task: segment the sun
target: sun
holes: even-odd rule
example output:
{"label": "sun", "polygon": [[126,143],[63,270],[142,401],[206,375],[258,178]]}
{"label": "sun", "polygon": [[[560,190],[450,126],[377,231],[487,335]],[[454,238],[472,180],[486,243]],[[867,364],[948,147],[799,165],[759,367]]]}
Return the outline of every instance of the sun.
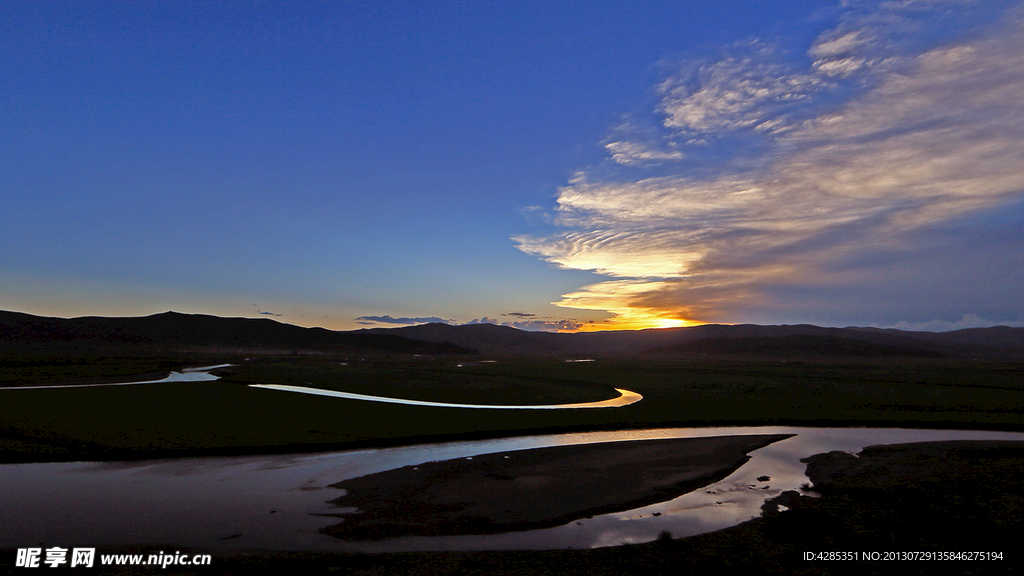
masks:
{"label": "sun", "polygon": [[691,320],[667,316],[654,312],[640,311],[633,309],[618,309],[616,316],[603,322],[584,325],[583,331],[637,330],[674,328],[694,326],[705,324],[705,322]]}
{"label": "sun", "polygon": [[672,328],[690,326],[701,324],[699,322],[695,322],[673,318],[658,318],[653,321],[653,325],[648,328]]}

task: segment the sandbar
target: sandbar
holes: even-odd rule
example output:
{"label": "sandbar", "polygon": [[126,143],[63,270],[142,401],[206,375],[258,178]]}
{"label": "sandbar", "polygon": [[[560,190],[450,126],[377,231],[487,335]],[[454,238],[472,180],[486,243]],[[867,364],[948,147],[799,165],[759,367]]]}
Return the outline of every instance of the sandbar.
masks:
{"label": "sandbar", "polygon": [[726,477],[749,459],[748,453],[792,435],[750,435],[612,442],[511,451],[409,466],[339,482],[331,487],[345,490],[347,494],[331,502],[346,511],[338,514],[343,521],[320,531],[345,540],[377,540],[391,537],[490,534],[560,525],[579,518],[620,511],[672,499]]}

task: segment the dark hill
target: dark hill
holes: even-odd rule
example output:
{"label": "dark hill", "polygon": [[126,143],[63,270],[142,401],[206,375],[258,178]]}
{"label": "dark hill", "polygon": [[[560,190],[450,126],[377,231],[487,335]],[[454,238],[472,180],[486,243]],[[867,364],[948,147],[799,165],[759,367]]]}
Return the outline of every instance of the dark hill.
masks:
{"label": "dark hill", "polygon": [[561,334],[524,331],[509,327],[484,324],[455,326],[438,324],[342,331],[300,327],[266,319],[228,318],[170,312],[143,317],[121,318],[87,317],[70,319],[48,318],[13,312],[0,312],[0,346],[7,348],[53,346],[207,346],[304,350],[371,350],[396,353],[449,354],[483,353],[488,355],[580,357],[598,355],[727,355],[776,359],[783,356],[844,357],[881,357],[1024,358],[1024,328],[992,327],[937,333],[868,328],[829,328],[810,325],[706,325],[682,328]]}
{"label": "dark hill", "polygon": [[7,347],[53,345],[82,347],[115,346],[179,346],[296,349],[366,350],[403,353],[445,353],[462,354],[475,352],[450,344],[419,341],[392,334],[366,334],[332,331],[321,328],[305,328],[265,319],[231,318],[170,312],[143,317],[112,318],[108,317],[85,317],[69,319],[41,317],[11,312],[0,312],[0,344]]}
{"label": "dark hill", "polygon": [[752,337],[710,338],[698,340],[675,346],[652,350],[651,352],[683,355],[688,356],[767,356],[780,359],[789,358],[864,357],[920,357],[935,358],[947,356],[940,352],[921,347],[874,343],[869,341],[825,335],[793,334],[779,337]]}
{"label": "dark hill", "polygon": [[575,334],[581,348],[595,353],[630,354],[650,352],[658,354],[677,353],[682,355],[705,354],[735,354],[762,355],[771,358],[784,350],[794,354],[826,356],[984,357],[989,358],[1024,357],[1024,328],[993,327],[942,333],[920,332],[866,328],[836,328],[801,325],[764,326],[748,325],[708,325],[658,330]]}
{"label": "dark hill", "polygon": [[358,333],[378,335],[392,334],[416,340],[435,343],[449,343],[457,346],[475,350],[485,354],[508,355],[524,355],[529,356],[571,353],[571,344],[566,337],[572,335],[541,332],[529,332],[509,327],[490,324],[475,324],[456,326],[439,323],[427,324],[398,328],[361,329]]}

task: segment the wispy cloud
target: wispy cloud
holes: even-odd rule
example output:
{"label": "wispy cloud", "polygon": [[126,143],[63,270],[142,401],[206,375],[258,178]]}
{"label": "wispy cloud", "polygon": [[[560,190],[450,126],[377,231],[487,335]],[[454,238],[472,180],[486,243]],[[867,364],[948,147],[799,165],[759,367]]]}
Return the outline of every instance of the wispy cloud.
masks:
{"label": "wispy cloud", "polygon": [[560,320],[543,320],[540,319],[536,320],[516,321],[502,324],[523,330],[534,331],[554,332],[567,331],[575,331],[580,329],[583,325],[580,321],[566,319]]}
{"label": "wispy cloud", "polygon": [[491,324],[511,327],[523,330],[532,331],[554,332],[571,331],[577,331],[585,324],[575,319],[559,319],[538,317],[534,314],[517,312],[503,314],[503,316],[510,316],[524,318],[523,320],[509,321],[503,322],[497,319],[485,317],[467,322],[468,325],[477,324]]}
{"label": "wispy cloud", "polygon": [[435,323],[456,324],[454,320],[445,319],[437,317],[393,317],[389,315],[381,316],[362,316],[355,319],[361,324],[366,325],[374,323],[396,324],[403,325],[409,325],[429,323]]}
{"label": "wispy cloud", "polygon": [[613,161],[619,164],[634,166],[641,166],[657,164],[667,161],[676,161],[682,159],[686,156],[680,150],[668,150],[652,148],[649,144],[635,141],[621,140],[610,142],[605,145]]}
{"label": "wispy cloud", "polygon": [[904,321],[888,326],[884,326],[884,328],[893,328],[901,330],[914,331],[931,331],[940,332],[972,328],[994,326],[998,325],[1016,327],[1024,327],[1024,321],[995,321],[984,318],[976,314],[965,314],[962,318],[956,321],[950,321],[938,319],[925,322],[910,322]]}
{"label": "wispy cloud", "polygon": [[256,313],[260,315],[275,316],[279,317],[283,315],[281,314],[268,311],[259,311]]}
{"label": "wispy cloud", "polygon": [[658,88],[662,98],[660,109],[665,116],[664,126],[677,130],[684,136],[695,137],[719,134],[724,131],[743,129],[774,132],[787,129],[791,121],[786,118],[789,112],[798,110],[801,103],[827,84],[821,77],[811,72],[799,72],[779,58],[773,45],[760,42],[750,42],[736,48],[741,54],[727,57],[716,62],[694,66],[665,80]]}
{"label": "wispy cloud", "polygon": [[921,23],[951,18],[950,7],[967,8],[970,2],[937,0],[930,2],[852,3],[838,26],[819,35],[800,67],[786,62],[771,44],[750,41],[713,63],[688,63],[660,85],[662,126],[677,141],[691,147],[737,146],[732,134],[760,140],[754,160],[741,164],[725,162],[711,175],[694,176],[685,165],[673,174],[627,180],[603,178],[582,171],[559,191],[554,220],[564,231],[548,237],[516,237],[520,249],[566,268],[588,270],[616,278],[564,295],[560,306],[610,311],[615,327],[668,326],[693,321],[732,321],[735,309],[770,305],[769,289],[776,286],[842,284],[852,272],[845,264],[872,252],[907,249],[913,233],[993,207],[1024,194],[1024,48],[1024,27],[1019,9],[1008,10],[1000,24],[964,16],[973,25],[936,32]]}

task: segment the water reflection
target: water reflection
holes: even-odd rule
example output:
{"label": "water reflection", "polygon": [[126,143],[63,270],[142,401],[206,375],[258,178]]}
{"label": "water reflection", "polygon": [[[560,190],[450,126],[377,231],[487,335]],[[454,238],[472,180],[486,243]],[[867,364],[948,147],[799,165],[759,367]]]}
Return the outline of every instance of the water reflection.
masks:
{"label": "water reflection", "polygon": [[385,397],[308,387],[288,385],[266,384],[254,384],[249,386],[253,388],[275,390],[349,399],[356,400],[421,406],[474,409],[574,409],[619,407],[628,405],[638,402],[643,399],[642,395],[625,389],[614,389],[619,393],[618,397],[602,401],[551,405],[499,405],[469,404],[423,401],[390,397]]}
{"label": "water reflection", "polygon": [[[401,550],[586,548],[654,540],[663,529],[679,537],[721,529],[757,516],[764,500],[807,483],[801,458],[833,450],[856,452],[869,445],[942,440],[1024,440],[1024,434],[952,430],[848,429],[781,427],[739,427],[735,428],[683,428],[565,434],[317,454],[250,457],[173,459],[123,463],[75,463],[0,465],[0,485],[5,486],[0,505],[5,530],[0,533],[0,547],[79,542],[101,545],[152,543],[220,549],[397,551]],[[622,512],[576,520],[560,527],[499,535],[428,538],[411,537],[379,542],[344,542],[318,533],[319,528],[337,522],[336,518],[316,515],[336,513],[327,502],[342,493],[327,486],[345,479],[424,462],[539,447],[654,438],[680,438],[744,434],[797,434],[751,453],[751,461],[723,480],[670,501]]]}
{"label": "water reflection", "polygon": [[173,371],[165,378],[153,380],[115,383],[76,384],[6,387],[1,387],[0,391],[9,390],[26,390],[59,389],[93,387],[127,386],[131,385],[185,382],[217,381],[220,377],[207,373],[215,369],[233,366],[230,363],[212,366],[185,368],[179,372]]}

